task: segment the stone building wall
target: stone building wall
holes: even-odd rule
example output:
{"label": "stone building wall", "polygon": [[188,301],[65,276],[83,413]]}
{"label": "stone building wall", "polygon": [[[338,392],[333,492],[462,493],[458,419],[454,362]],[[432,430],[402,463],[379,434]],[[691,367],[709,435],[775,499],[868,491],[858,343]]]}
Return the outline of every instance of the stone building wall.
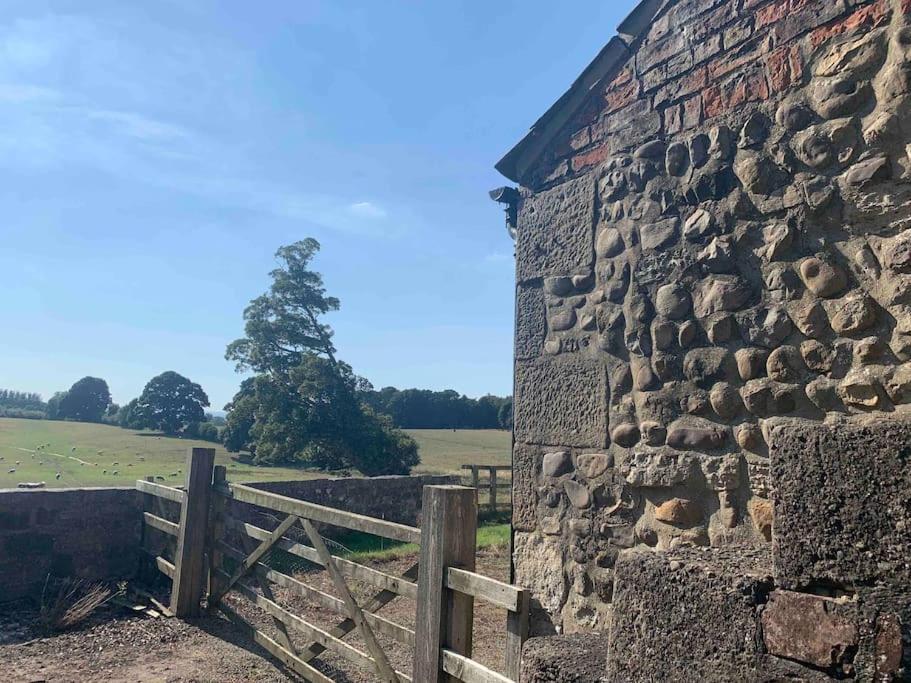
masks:
{"label": "stone building wall", "polygon": [[617,558],[623,550],[673,550],[686,546],[767,548],[772,536],[773,512],[768,436],[770,419],[785,416],[820,422],[842,415],[903,413],[911,397],[911,176],[909,107],[911,103],[911,0],[680,0],[642,3],[656,9],[637,36],[624,36],[617,48],[628,55],[598,84],[529,165],[516,173],[522,187],[518,208],[515,371],[514,550],[516,581],[534,589],[537,612],[532,631],[605,629],[610,614]]}

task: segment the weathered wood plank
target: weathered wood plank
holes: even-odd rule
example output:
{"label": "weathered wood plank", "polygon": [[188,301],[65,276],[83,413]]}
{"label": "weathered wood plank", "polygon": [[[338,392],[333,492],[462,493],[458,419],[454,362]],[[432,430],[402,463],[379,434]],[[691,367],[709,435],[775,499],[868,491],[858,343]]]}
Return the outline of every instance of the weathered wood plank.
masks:
{"label": "weathered wood plank", "polygon": [[518,681],[520,677],[521,667],[522,648],[528,636],[530,599],[530,591],[521,588],[521,593],[519,597],[517,610],[508,612],[507,619],[506,664],[505,670],[508,677]]}
{"label": "weathered wood plank", "polygon": [[303,519],[302,523],[310,542],[317,551],[348,611],[348,615],[355,623],[365,643],[373,658],[377,675],[383,680],[389,683],[396,683],[397,677],[382,648],[378,642],[360,607],[349,590],[345,578],[338,569],[322,538],[313,525],[309,520]]}
{"label": "weathered wood plank", "polygon": [[238,484],[228,484],[226,488],[219,488],[217,492],[239,501],[284,513],[296,515],[313,521],[364,532],[387,538],[416,544],[420,542],[421,534],[418,528],[369,517],[308,502]]}
{"label": "weathered wood plank", "polygon": [[252,553],[247,556],[225,584],[220,585],[218,592],[209,597],[209,604],[213,605],[218,603],[225,594],[232,588],[234,584],[256,565],[259,561],[292,526],[300,520],[294,515],[289,515],[271,532],[267,538],[262,540]]}
{"label": "weathered wood plank", "polygon": [[476,464],[462,464],[461,469],[469,470],[474,469],[494,470],[501,471],[508,471],[513,469],[511,465],[498,465]]}
{"label": "weathered wood plank", "polygon": [[[404,578],[400,578],[333,555],[339,569],[344,575],[389,591],[410,599],[417,599],[417,584]],[[325,566],[314,548],[293,542],[286,539],[280,539],[275,545],[285,551],[321,566]],[[268,531],[244,522],[239,528],[245,533],[258,540],[268,537]]]}
{"label": "weathered wood plank", "polygon": [[443,669],[442,649],[447,648],[467,657],[471,655],[473,611],[473,596],[446,589],[446,567],[456,566],[472,572],[475,567],[477,508],[475,489],[457,486],[426,486],[423,491],[422,508],[422,536],[415,631],[416,643],[414,652],[413,677],[422,683],[437,683],[453,680]]}
{"label": "weathered wood plank", "polygon": [[[252,568],[253,574],[260,589],[264,596],[268,599],[277,602],[272,591],[268,580],[265,574],[266,566],[258,561]],[[280,643],[284,648],[296,656],[299,654],[297,649],[283,622],[279,619],[273,618],[273,624],[279,633]],[[246,555],[255,551],[255,540],[246,535],[241,535],[240,539],[246,550]],[[240,556],[234,556],[242,563],[246,560],[245,554],[238,552]]]}
{"label": "weathered wood plank", "polygon": [[[210,563],[208,576],[209,582],[207,593],[210,596],[218,592],[217,576],[214,570],[222,565],[221,554],[216,546],[218,540],[224,537],[227,500],[221,496],[211,496],[210,524],[208,557]],[[222,465],[216,465],[213,470],[213,487],[224,486],[226,482],[226,467]]]}
{"label": "weathered wood plank", "polygon": [[142,492],[176,502],[181,504],[185,501],[186,495],[185,491],[176,488],[165,486],[148,481],[142,480],[136,480],[136,489]]}
{"label": "weathered wood plank", "polygon": [[515,611],[519,609],[521,597],[524,593],[524,589],[495,579],[454,567],[449,567],[446,573],[446,586],[451,589],[483,600],[491,604],[508,610]]}
{"label": "weathered wood plank", "polygon": [[285,649],[266,634],[258,630],[248,623],[236,612],[222,602],[217,608],[223,613],[254,642],[266,650],[288,668],[312,683],[333,683],[332,679],[326,676],[316,669]]}
{"label": "weathered wood plank", "polygon": [[147,512],[143,512],[144,522],[151,527],[175,537],[179,535],[179,525]]}
{"label": "weathered wood plank", "polygon": [[167,576],[173,580],[175,572],[175,566],[170,562],[164,558],[157,556],[155,558],[155,562],[158,569]]}
{"label": "weathered wood plank", "polygon": [[[293,593],[316,603],[323,607],[341,615],[347,615],[347,608],[342,600],[317,589],[295,578],[259,563],[256,568],[263,571],[263,576],[274,584],[279,585]],[[414,631],[395,623],[369,611],[367,605],[373,605],[372,599],[363,606],[365,618],[374,630],[410,647],[414,646]],[[220,546],[223,553],[239,561],[245,556],[239,551],[221,542]],[[332,635],[340,637],[350,632],[352,628],[342,633],[328,632]],[[396,598],[395,594],[389,594]]]}
{"label": "weathered wood plank", "polygon": [[[381,590],[362,605],[363,610],[367,613],[374,613],[400,596],[394,592],[386,590]],[[356,629],[356,624],[349,618],[341,621],[330,631],[331,635],[341,638]],[[311,643],[307,652],[301,655],[306,662],[322,653],[325,649],[318,643]],[[403,578],[410,580],[417,578],[419,566],[416,562],[403,573]],[[400,629],[406,630],[410,638],[409,646],[413,648],[415,639],[414,632],[399,626]]]}
{"label": "weathered wood plank", "polygon": [[[258,594],[249,584],[242,580],[235,585],[237,592],[272,616],[279,618],[289,627],[301,632],[308,638],[317,642],[356,665],[369,671],[374,671],[373,661],[370,656],[284,609],[274,602]],[[406,682],[411,681],[410,677],[400,672],[396,672],[398,680]]]}
{"label": "weathered wood plank", "polygon": [[442,665],[445,672],[463,683],[516,683],[517,679],[511,679],[476,662],[467,657],[458,654],[445,648],[442,652]]}
{"label": "weathered wood plank", "polygon": [[208,529],[209,498],[212,484],[215,450],[210,448],[192,448],[187,457],[186,500],[182,506],[170,606],[175,615],[180,618],[199,616],[201,611],[200,603],[206,584],[205,552]]}

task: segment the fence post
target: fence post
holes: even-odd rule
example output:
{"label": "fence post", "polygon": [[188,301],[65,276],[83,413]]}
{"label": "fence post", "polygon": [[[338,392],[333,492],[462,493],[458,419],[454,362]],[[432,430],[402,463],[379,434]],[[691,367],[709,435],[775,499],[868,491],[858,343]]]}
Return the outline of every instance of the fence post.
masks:
{"label": "fence post", "polygon": [[497,479],[497,471],[496,467],[491,467],[489,470],[489,492],[491,511],[496,514],[497,508],[497,488],[498,484]]}
{"label": "fence post", "polygon": [[[227,500],[222,496],[212,494],[210,502],[210,509],[208,523],[208,545],[209,565],[207,594],[212,595],[217,592],[217,570],[222,568],[222,552],[216,548],[216,543],[224,537],[224,517]],[[212,488],[218,488],[226,485],[226,467],[222,465],[214,466]]]}
{"label": "fence post", "polygon": [[415,629],[416,639],[413,664],[412,680],[423,683],[440,683],[454,680],[442,671],[442,647],[470,658],[471,653],[473,614],[473,597],[445,588],[445,572],[448,567],[457,567],[471,571],[475,569],[477,514],[476,489],[458,486],[425,486],[423,490],[421,540]]}
{"label": "fence post", "polygon": [[510,611],[507,616],[506,665],[506,676],[515,681],[519,681],[521,674],[521,663],[522,647],[528,636],[530,597],[530,592],[524,588],[520,594],[518,610],[514,612]]}
{"label": "fence post", "polygon": [[205,448],[192,448],[187,457],[186,496],[181,513],[170,608],[176,617],[192,617],[200,615],[200,603],[206,582],[205,556],[210,494],[212,484],[215,449]]}

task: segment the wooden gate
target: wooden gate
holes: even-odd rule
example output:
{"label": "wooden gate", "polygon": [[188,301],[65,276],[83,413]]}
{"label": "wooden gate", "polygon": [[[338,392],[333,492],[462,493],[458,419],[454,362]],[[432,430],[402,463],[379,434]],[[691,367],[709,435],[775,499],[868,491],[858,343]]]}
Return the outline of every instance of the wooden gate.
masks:
{"label": "wooden gate", "polygon": [[[522,645],[527,633],[529,597],[527,590],[475,573],[477,506],[475,489],[456,486],[427,486],[423,491],[421,529],[282,496],[225,480],[225,467],[213,467],[214,449],[192,449],[188,457],[185,491],[146,481],[137,481],[137,488],[147,494],[147,505],[158,507],[143,514],[148,531],[175,538],[173,561],[151,549],[158,569],[173,580],[170,610],[178,617],[200,616],[206,610],[220,610],[259,645],[304,679],[321,683],[333,680],[314,667],[314,660],[327,650],[384,681],[507,683],[518,681]],[[320,531],[327,525],[419,545],[419,562],[397,576],[333,555]],[[486,601],[507,611],[507,644],[505,676],[471,659],[474,599]],[[270,565],[265,559],[274,548],[317,565],[326,572],[337,595],[332,595]],[[341,617],[329,626],[316,626],[278,603],[271,587],[276,586]],[[223,599],[229,594],[239,596],[266,613],[274,623],[277,639],[253,625]],[[414,630],[384,617],[378,612],[398,598],[415,601]],[[395,669],[378,635],[404,646],[413,652],[410,674]],[[243,511],[251,509],[268,512],[276,523],[269,529],[251,523]],[[378,589],[359,603],[349,583],[353,580]],[[159,504],[162,499],[179,506],[179,522],[167,519]],[[355,632],[364,646],[362,650],[344,639]],[[303,644],[295,643],[291,635],[304,637]]]}

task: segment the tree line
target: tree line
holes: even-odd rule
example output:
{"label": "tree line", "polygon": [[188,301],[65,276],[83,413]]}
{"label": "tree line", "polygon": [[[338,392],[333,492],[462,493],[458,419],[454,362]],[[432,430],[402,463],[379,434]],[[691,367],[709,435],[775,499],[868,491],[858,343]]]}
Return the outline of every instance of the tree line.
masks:
{"label": "tree line", "polygon": [[0,417],[35,418],[43,418],[47,407],[39,393],[27,392],[5,389],[0,389]]}
{"label": "tree line", "polygon": [[384,388],[378,391],[337,356],[332,329],[322,317],[340,308],[340,300],[327,294],[320,274],[309,268],[321,245],[310,238],[279,248],[269,290],[251,301],[243,312],[244,336],[228,345],[224,357],[234,363],[238,372],[250,373],[226,408],[226,420],[216,419],[205,412],[210,400],[200,385],[171,370],[150,379],[139,396],[121,407],[113,402],[105,379],[85,376],[44,403],[38,394],[0,390],[0,411],[30,411],[30,417],[107,423],[129,429],[152,429],[166,434],[221,441],[230,452],[248,451],[256,464],[302,466],[328,470],[355,469],[366,475],[406,474],[419,462],[417,444],[402,428],[512,428],[512,399],[493,396],[471,399],[454,391]]}
{"label": "tree line", "polygon": [[486,395],[478,399],[472,399],[453,390],[436,391],[416,389],[400,390],[394,387],[385,387],[377,391],[369,390],[362,393],[362,400],[378,412],[389,416],[397,427],[411,429],[512,429],[512,398]]}

